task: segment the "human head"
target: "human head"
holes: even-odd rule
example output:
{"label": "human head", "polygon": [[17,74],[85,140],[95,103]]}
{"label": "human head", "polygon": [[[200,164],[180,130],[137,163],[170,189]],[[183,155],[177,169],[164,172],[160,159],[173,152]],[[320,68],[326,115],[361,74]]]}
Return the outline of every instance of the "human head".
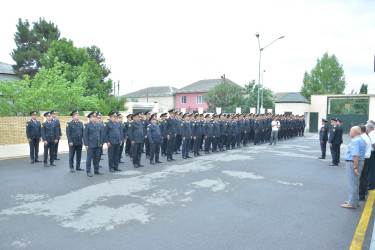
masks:
{"label": "human head", "polygon": [[52,118],[51,113],[52,112],[47,112],[44,114],[44,118],[45,117],[47,121],[51,121]]}
{"label": "human head", "polygon": [[140,113],[136,113],[135,115],[134,113],[134,117],[133,120],[137,122],[139,122],[141,118],[140,115]]}
{"label": "human head", "polygon": [[80,118],[78,110],[73,110],[70,115],[71,115],[73,120],[75,121],[79,121]]}
{"label": "human head", "polygon": [[367,123],[366,126],[367,133],[369,133],[374,130],[375,127],[374,124],[370,123]]}
{"label": "human head", "polygon": [[53,119],[55,119],[57,114],[57,111],[55,110],[53,110],[50,112]]}
{"label": "human head", "polygon": [[29,113],[31,114],[30,115],[33,120],[36,120],[36,117],[37,111],[33,111]]}
{"label": "human head", "polygon": [[350,130],[350,134],[351,138],[355,138],[354,137],[361,134],[361,130],[359,126],[353,126]]}
{"label": "human head", "polygon": [[113,122],[116,122],[117,118],[117,114],[116,111],[112,110],[111,110],[108,115],[110,120]]}
{"label": "human head", "polygon": [[157,116],[155,115],[151,115],[150,118],[152,124],[156,124],[157,122]]}
{"label": "human head", "polygon": [[359,125],[359,127],[361,130],[361,134],[365,134],[366,132],[366,126],[364,125]]}
{"label": "human head", "polygon": [[97,120],[96,116],[96,112],[94,111],[92,112],[90,112],[87,117],[88,117],[90,122],[96,122]]}

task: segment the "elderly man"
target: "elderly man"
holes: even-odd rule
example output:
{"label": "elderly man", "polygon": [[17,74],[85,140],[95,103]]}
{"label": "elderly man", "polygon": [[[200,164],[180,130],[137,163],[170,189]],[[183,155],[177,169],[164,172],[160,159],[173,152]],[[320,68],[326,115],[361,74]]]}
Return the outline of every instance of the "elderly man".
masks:
{"label": "elderly man", "polygon": [[350,131],[350,135],[352,139],[349,146],[345,156],[345,161],[347,176],[347,182],[349,195],[349,199],[346,203],[341,205],[341,207],[346,208],[354,208],[359,207],[359,184],[360,172],[362,171],[364,164],[366,144],[365,140],[361,136],[361,129],[357,126],[353,126]]}
{"label": "elderly man", "polygon": [[372,146],[371,147],[371,154],[367,170],[367,186],[369,190],[375,189],[375,146],[375,137],[374,124],[370,121],[369,121],[366,126],[367,128],[367,132],[370,138]]}

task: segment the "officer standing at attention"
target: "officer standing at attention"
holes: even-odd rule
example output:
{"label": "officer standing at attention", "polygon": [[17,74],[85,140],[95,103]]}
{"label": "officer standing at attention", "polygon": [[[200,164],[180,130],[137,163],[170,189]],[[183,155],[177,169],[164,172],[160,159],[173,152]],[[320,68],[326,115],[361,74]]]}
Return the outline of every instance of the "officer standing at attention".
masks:
{"label": "officer standing at attention", "polygon": [[83,143],[83,123],[79,120],[80,118],[78,110],[73,110],[75,111],[72,111],[70,115],[71,115],[73,120],[71,122],[67,123],[66,130],[66,134],[68,139],[69,149],[69,162],[70,172],[75,172],[73,163],[75,154],[76,154],[76,170],[79,171],[84,171],[84,169],[80,168],[81,158],[82,149]]}
{"label": "officer standing at attention", "polygon": [[338,163],[340,163],[340,158],[341,150],[340,152],[341,145],[343,142],[343,129],[342,122],[340,118],[336,118],[337,126],[337,127],[339,130],[339,144],[337,148],[338,152]]}
{"label": "officer standing at attention", "polygon": [[51,112],[47,112],[43,115],[46,117],[46,122],[41,125],[41,133],[44,143],[44,167],[49,167],[48,163],[48,151],[49,149],[50,159],[50,165],[52,166],[56,166],[54,163],[55,149],[55,145],[58,141],[58,137],[59,133],[57,129],[57,124],[52,121]]}
{"label": "officer standing at attention", "polygon": [[175,131],[175,127],[174,110],[169,110],[169,117],[170,118],[166,119],[167,123],[167,161],[169,162],[174,161],[173,157],[174,143],[176,134]]}
{"label": "officer standing at attention", "polygon": [[128,131],[129,140],[130,140],[132,145],[133,161],[133,165],[135,168],[142,167],[144,166],[140,164],[143,146],[145,138],[143,133],[143,129],[140,119],[141,121],[140,114],[142,113],[136,113],[134,116],[133,121],[129,126]]}
{"label": "officer standing at attention", "polygon": [[145,142],[145,146],[146,150],[145,151],[147,160],[149,157],[150,159],[150,144],[147,135],[147,128],[150,123],[151,125],[150,116],[151,118],[151,114],[148,110],[145,114],[146,117],[144,121],[142,121],[143,128],[144,128]]}
{"label": "officer standing at attention", "polygon": [[162,136],[161,149],[161,155],[163,156],[167,156],[167,123],[166,116],[167,118],[167,113],[162,113],[160,117],[159,125],[161,132]]}
{"label": "officer standing at attention", "polygon": [[120,132],[122,141],[119,151],[119,163],[125,163],[120,159],[124,156],[122,156],[125,142],[125,124],[121,121],[123,120],[123,116],[118,112],[117,113],[117,124],[119,127]]}
{"label": "officer standing at attention", "polygon": [[60,160],[57,156],[58,151],[59,141],[62,137],[62,135],[60,123],[58,119],[56,118],[57,112],[56,110],[52,110],[51,113],[52,117],[52,121],[56,123],[58,133],[57,136],[57,140],[58,140],[56,144],[55,143],[54,154],[54,160]]}
{"label": "officer standing at attention", "polygon": [[208,114],[205,115],[205,120],[203,124],[204,143],[204,145],[205,154],[210,154],[210,152],[209,152],[212,140],[212,125],[211,116]]}
{"label": "officer standing at attention", "polygon": [[103,143],[102,138],[100,126],[97,122],[97,113],[94,111],[87,116],[90,122],[84,125],[83,138],[85,147],[87,151],[86,168],[87,176],[92,178],[93,174],[91,172],[91,163],[93,160],[94,170],[94,174],[101,175],[103,174],[99,172],[100,149]]}
{"label": "officer standing at attention", "polygon": [[[101,131],[102,141],[103,142],[104,140],[104,123],[101,119],[101,114],[100,112],[96,112],[97,119],[96,119]],[[100,165],[100,161],[103,160],[102,155],[104,155],[103,152],[103,143],[102,145],[100,148],[99,166],[99,167],[103,167],[101,166]]]}
{"label": "officer standing at attention", "polygon": [[339,131],[337,128],[336,123],[336,119],[332,118],[331,121],[332,128],[329,135],[329,139],[328,140],[331,152],[332,158],[332,163],[328,165],[331,166],[338,166],[338,161],[337,157],[339,157],[337,154],[337,149],[340,144],[339,143]]}
{"label": "officer standing at attention", "polygon": [[219,117],[216,113],[213,117],[215,119],[212,122],[212,152],[217,152],[218,146],[219,146],[220,134],[220,130]]}
{"label": "officer standing at attention", "polygon": [[227,122],[226,126],[227,124],[226,133],[227,133],[226,140],[226,150],[230,150],[231,149],[232,133],[232,117],[229,113],[227,116]]}
{"label": "officer standing at attention", "polygon": [[185,120],[180,122],[181,126],[181,130],[180,128],[182,141],[183,142],[182,147],[182,158],[184,159],[191,158],[189,155],[189,144],[192,137],[191,125],[189,119],[189,114],[187,113],[185,113],[182,118]]}
{"label": "officer standing at attention", "polygon": [[320,130],[319,136],[319,140],[321,148],[321,153],[322,151],[321,157],[317,158],[320,159],[325,159],[326,153],[326,146],[328,139],[328,124],[327,126],[328,119],[327,121],[324,117],[322,120],[322,126]]}
{"label": "officer standing at attention", "polygon": [[128,141],[128,132],[129,124],[131,124],[132,120],[132,114],[129,114],[126,116],[127,120],[125,124],[125,143],[126,141],[125,150],[125,155],[127,156],[131,155],[130,154],[131,143],[129,139]]}
{"label": "officer standing at attention", "polygon": [[226,116],[224,114],[220,114],[219,116],[220,120],[219,122],[220,132],[219,149],[221,151],[225,151],[224,148],[225,142],[227,131],[227,125]]}
{"label": "officer standing at attention", "polygon": [[117,122],[117,115],[116,111],[111,110],[108,115],[110,118],[110,120],[104,124],[104,143],[106,143],[108,148],[108,153],[109,171],[111,172],[118,171],[122,171],[118,168],[120,153],[120,147],[122,144],[122,136],[120,130],[119,125]]}
{"label": "officer standing at attention", "polygon": [[175,119],[175,131],[174,148],[174,154],[179,154],[180,148],[182,141],[181,130],[180,125],[183,120],[182,119],[182,112],[176,112],[174,117]]}
{"label": "officer standing at attention", "polygon": [[159,161],[160,151],[162,139],[162,135],[159,124],[158,125],[157,119],[157,115],[155,114],[150,117],[150,120],[152,122],[148,125],[147,130],[147,135],[150,145],[150,164],[155,165],[155,161],[157,163],[161,163],[163,162]]}
{"label": "officer standing at attention", "polygon": [[200,120],[200,116],[198,113],[195,115],[195,119],[192,123],[192,136],[194,143],[193,149],[194,155],[195,157],[200,156],[199,149],[200,151],[200,143],[202,135],[202,125]]}
{"label": "officer standing at attention", "polygon": [[30,148],[30,156],[32,165],[35,162],[41,162],[38,160],[39,144],[39,140],[40,142],[42,138],[41,135],[41,126],[40,122],[36,119],[37,111],[32,111],[31,113],[30,111],[31,120],[26,123],[26,133]]}

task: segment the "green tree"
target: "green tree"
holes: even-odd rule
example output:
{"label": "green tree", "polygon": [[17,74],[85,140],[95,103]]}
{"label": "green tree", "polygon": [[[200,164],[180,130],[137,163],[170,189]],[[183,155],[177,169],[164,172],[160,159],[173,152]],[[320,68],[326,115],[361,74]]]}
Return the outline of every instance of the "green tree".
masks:
{"label": "green tree", "polygon": [[0,98],[0,115],[5,116],[28,115],[31,110],[49,110],[53,108],[57,109],[63,115],[68,115],[73,109],[84,110],[97,110],[99,101],[98,96],[83,96],[85,90],[83,86],[87,79],[87,75],[85,71],[81,72],[73,82],[68,81],[62,69],[66,68],[65,63],[56,61],[54,67],[50,69],[43,67],[32,80],[29,76],[25,76],[25,79],[21,81],[5,81],[0,83],[0,90],[3,94],[4,98]]}
{"label": "green tree", "polygon": [[102,83],[108,77],[111,72],[110,68],[109,70],[105,63],[105,58],[101,51],[97,46],[93,45],[91,47],[87,47],[86,50],[86,51],[89,56],[91,60],[95,60],[100,67],[102,72]]}
{"label": "green tree", "polygon": [[311,70],[310,74],[306,72],[304,73],[303,84],[301,91],[302,95],[309,99],[311,95],[316,94],[343,94],[346,86],[346,83],[344,73],[343,66],[339,64],[338,60],[334,54],[330,56],[327,51],[320,60],[318,57],[316,66]]}
{"label": "green tree", "polygon": [[33,27],[31,28],[28,19],[24,22],[19,18],[17,26],[17,31],[14,36],[14,40],[16,44],[16,50],[15,48],[11,54],[13,59],[16,63],[13,68],[17,75],[21,77],[24,75],[29,75],[32,79],[39,70],[40,70],[41,66],[40,60],[42,59],[44,53],[46,53],[50,47],[52,41],[58,40],[60,36],[60,32],[57,26],[56,26],[51,22],[47,22],[44,18],[40,18],[38,22],[33,22]]}
{"label": "green tree", "polygon": [[105,115],[109,115],[108,114],[111,110],[122,111],[126,111],[127,109],[125,106],[125,102],[126,104],[127,100],[125,97],[121,97],[119,100],[113,95],[108,95],[108,96],[104,98],[99,100],[98,107],[99,105],[98,109]]}
{"label": "green tree", "polygon": [[358,93],[363,94],[367,94],[368,92],[368,84],[362,83],[360,90],[360,92]]}
{"label": "green tree", "polygon": [[64,62],[64,69],[62,69],[67,80],[72,82],[83,72],[85,72],[87,76],[87,82],[84,84],[85,90],[84,96],[96,95],[100,98],[106,98],[112,90],[112,80],[110,79],[105,82],[101,66],[98,63],[95,58],[91,59],[85,48],[78,48],[74,46],[73,41],[64,38],[60,40],[52,42],[51,47],[42,60],[42,65],[49,69],[54,67],[55,62]]}
{"label": "green tree", "polygon": [[218,84],[213,88],[206,92],[204,98],[208,105],[211,112],[215,112],[216,107],[221,107],[223,113],[231,113],[235,112],[235,108],[240,106],[245,102],[243,95],[242,89],[239,85],[230,84],[226,81],[221,82],[223,83]]}

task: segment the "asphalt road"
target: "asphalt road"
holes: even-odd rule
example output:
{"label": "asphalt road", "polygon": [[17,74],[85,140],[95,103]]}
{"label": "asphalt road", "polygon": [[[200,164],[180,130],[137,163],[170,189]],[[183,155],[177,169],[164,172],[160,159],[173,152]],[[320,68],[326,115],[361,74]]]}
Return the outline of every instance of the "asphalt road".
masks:
{"label": "asphalt road", "polygon": [[[339,207],[348,198],[344,162],[338,167],[329,167],[330,158],[319,160],[320,151],[316,134],[309,134],[304,137],[279,142],[276,146],[263,145],[247,147],[185,160],[178,155],[178,161],[169,163],[163,158],[164,163],[154,166],[149,165],[143,155],[144,168],[134,169],[128,159],[119,167],[125,171],[113,174],[108,171],[107,155],[102,156],[106,159],[101,162],[103,175],[90,178],[83,172],[69,173],[68,154],[61,154],[56,167],[44,168],[41,163],[31,165],[28,158],[23,158],[0,161],[0,249],[188,249],[349,249],[365,203],[358,209],[350,210]],[[364,249],[368,248],[371,238],[373,221],[371,221],[364,245]],[[349,138],[346,137],[341,151],[343,157]],[[86,160],[86,152],[82,158]]]}

